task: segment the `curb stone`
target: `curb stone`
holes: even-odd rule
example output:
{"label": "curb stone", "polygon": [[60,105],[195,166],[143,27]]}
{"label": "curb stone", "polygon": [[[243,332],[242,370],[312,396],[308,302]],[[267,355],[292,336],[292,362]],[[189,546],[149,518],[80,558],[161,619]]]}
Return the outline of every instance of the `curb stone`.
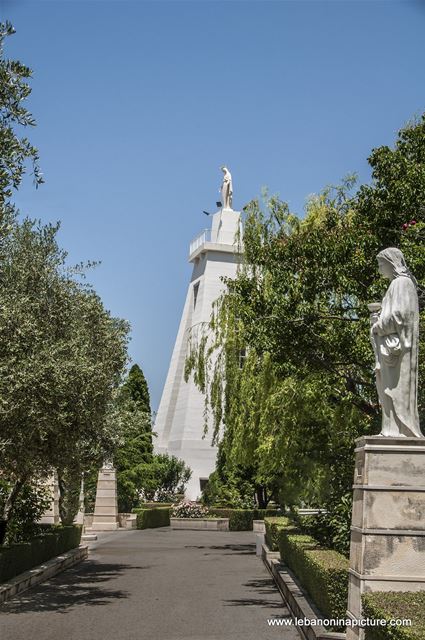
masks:
{"label": "curb stone", "polygon": [[[280,562],[280,556],[279,552],[271,552],[268,548],[266,544],[263,544],[262,551],[262,560],[272,576],[279,591],[293,618],[314,620],[318,621],[324,618],[314,605],[310,602],[305,592],[298,583],[294,574],[290,571],[288,567]],[[322,625],[317,625],[309,626],[298,626],[296,627],[301,636],[305,640],[346,640],[346,634],[342,632],[328,631]]]}

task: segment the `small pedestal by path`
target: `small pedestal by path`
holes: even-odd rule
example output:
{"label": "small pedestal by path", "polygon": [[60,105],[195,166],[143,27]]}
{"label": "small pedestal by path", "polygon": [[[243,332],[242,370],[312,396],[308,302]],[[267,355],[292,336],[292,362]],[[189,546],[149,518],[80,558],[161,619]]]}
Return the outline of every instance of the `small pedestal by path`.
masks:
{"label": "small pedestal by path", "polygon": [[110,465],[106,463],[99,472],[96,495],[95,507],[93,521],[91,529],[94,531],[102,531],[115,530],[119,528],[119,524],[117,498],[117,491],[116,470]]}
{"label": "small pedestal by path", "polygon": [[[420,438],[369,436],[357,440],[350,553],[348,616],[355,619],[361,619],[361,596],[364,592],[377,591],[416,591],[425,590],[425,438]],[[354,640],[363,636],[364,632],[358,627],[348,627],[346,640]]]}
{"label": "small pedestal by path", "polygon": [[46,482],[46,486],[50,494],[51,501],[49,507],[43,515],[39,523],[46,524],[58,524],[60,520],[59,507],[59,490],[58,477],[56,471],[48,479]]}

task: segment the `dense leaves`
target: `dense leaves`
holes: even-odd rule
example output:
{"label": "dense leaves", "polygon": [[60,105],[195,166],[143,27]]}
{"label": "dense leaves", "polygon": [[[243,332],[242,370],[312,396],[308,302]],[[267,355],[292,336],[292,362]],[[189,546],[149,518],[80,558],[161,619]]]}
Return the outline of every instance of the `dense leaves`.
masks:
{"label": "dense leaves", "polygon": [[14,34],[14,29],[10,23],[0,23],[0,212],[4,212],[5,206],[12,194],[12,187],[17,188],[20,184],[28,162],[33,168],[34,180],[37,185],[44,182],[38,164],[38,151],[29,141],[26,137],[19,137],[18,131],[21,127],[34,126],[35,122],[30,112],[25,108],[24,103],[31,93],[31,89],[27,81],[31,76],[31,70],[20,62],[16,60],[9,60],[4,57],[4,46],[6,38]]}
{"label": "dense leaves", "polygon": [[[57,244],[58,225],[44,225],[28,219],[19,220],[11,200],[13,188],[18,188],[28,165],[32,166],[36,185],[42,182],[37,151],[26,138],[20,136],[21,129],[36,123],[24,104],[31,92],[27,81],[31,76],[31,70],[19,62],[4,58],[4,42],[14,31],[10,23],[0,24],[0,361],[0,466],[7,490],[2,499],[2,518],[16,522],[20,496],[26,494],[34,482],[44,479],[56,469],[62,490],[60,512],[64,521],[71,522],[76,510],[81,473],[87,466],[111,453],[119,436],[113,420],[113,394],[120,381],[127,358],[128,323],[111,317],[94,291],[83,282],[84,270],[82,266],[72,269],[67,268],[66,253]],[[28,517],[33,516],[33,510],[28,509]]]}
{"label": "dense leaves", "polygon": [[13,222],[7,236],[3,238],[3,253],[0,268],[0,295],[3,303],[0,312],[0,432],[4,444],[0,454],[1,468],[13,478],[24,480],[34,475],[48,475],[54,467],[58,470],[60,484],[62,475],[69,475],[70,468],[78,481],[85,466],[94,460],[101,460],[113,447],[116,439],[110,417],[113,390],[118,385],[127,357],[126,347],[128,328],[126,323],[111,317],[94,291],[79,281],[78,275],[65,268],[66,254],[59,249],[56,240],[57,227],[38,225],[25,219],[23,223]]}
{"label": "dense leaves", "polygon": [[[425,282],[424,218],[425,186],[425,122],[424,118],[401,131],[394,149],[385,147],[374,150],[369,160],[373,170],[373,182],[354,192],[355,178],[348,177],[341,186],[328,188],[308,201],[304,218],[292,214],[286,204],[275,197],[266,197],[264,207],[257,199],[248,205],[243,238],[245,262],[234,280],[227,280],[225,292],[217,303],[210,325],[197,330],[186,365],[186,377],[192,373],[199,387],[206,393],[206,409],[212,417],[213,439],[221,441],[218,471],[221,475],[243,468],[251,471],[253,484],[271,487],[274,496],[279,491],[281,504],[307,503],[314,505],[327,505],[333,519],[332,537],[336,547],[344,548],[349,510],[346,503],[352,479],[354,441],[359,435],[379,432],[380,415],[373,375],[373,356],[369,340],[369,320],[368,303],[381,300],[386,287],[377,270],[376,254],[385,247],[396,246],[401,249],[422,288]],[[424,342],[421,338],[419,405],[422,422],[424,417],[423,364]]]}

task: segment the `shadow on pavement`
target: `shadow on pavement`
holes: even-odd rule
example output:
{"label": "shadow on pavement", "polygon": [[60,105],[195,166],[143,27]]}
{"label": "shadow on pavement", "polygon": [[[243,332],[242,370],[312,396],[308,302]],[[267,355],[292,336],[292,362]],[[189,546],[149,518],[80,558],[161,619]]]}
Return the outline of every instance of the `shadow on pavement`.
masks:
{"label": "shadow on pavement", "polygon": [[[277,608],[281,609],[284,606],[280,596],[276,597],[278,595],[273,580],[269,578],[261,579],[251,580],[243,584],[244,587],[248,587],[255,591],[252,598],[245,598],[226,600],[224,602],[226,606],[256,606],[268,608]],[[289,617],[281,615],[277,617]]]}
{"label": "shadow on pavement", "polygon": [[130,594],[126,591],[107,589],[105,584],[125,572],[132,570],[144,570],[150,568],[146,566],[136,566],[113,563],[107,564],[94,561],[87,561],[62,573],[46,582],[36,586],[0,606],[0,614],[14,614],[26,612],[39,612],[54,611],[58,613],[65,613],[72,608],[79,605],[99,606],[106,605],[114,600],[126,598]]}
{"label": "shadow on pavement", "polygon": [[[256,544],[226,544],[224,545],[201,546],[193,545],[188,545],[184,547],[187,549],[192,549],[190,548],[201,549],[205,549],[216,550],[221,553],[224,552],[228,552],[227,555],[250,555],[255,554]],[[213,555],[208,553],[203,554],[206,555]]]}

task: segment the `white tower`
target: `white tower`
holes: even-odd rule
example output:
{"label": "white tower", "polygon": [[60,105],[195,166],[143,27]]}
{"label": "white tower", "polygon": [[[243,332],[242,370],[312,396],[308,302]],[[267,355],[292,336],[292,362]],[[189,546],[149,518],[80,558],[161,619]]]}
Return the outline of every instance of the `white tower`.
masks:
{"label": "white tower", "polygon": [[[213,303],[219,296],[223,289],[222,276],[235,277],[237,265],[240,260],[237,239],[241,218],[240,213],[231,209],[231,192],[226,184],[227,194],[223,193],[223,202],[229,206],[220,210],[212,216],[212,228],[205,230],[190,243],[189,260],[193,265],[193,271],[173,352],[155,424],[155,430],[158,434],[158,442],[155,448],[157,453],[168,453],[184,460],[192,470],[192,477],[186,489],[186,497],[193,500],[199,497],[203,484],[215,467],[217,448],[211,446],[211,432],[204,437],[204,397],[191,379],[186,383],[184,379],[184,367],[187,354],[189,337],[192,327],[199,327],[209,322]],[[223,192],[226,179],[226,174],[223,183]]]}

